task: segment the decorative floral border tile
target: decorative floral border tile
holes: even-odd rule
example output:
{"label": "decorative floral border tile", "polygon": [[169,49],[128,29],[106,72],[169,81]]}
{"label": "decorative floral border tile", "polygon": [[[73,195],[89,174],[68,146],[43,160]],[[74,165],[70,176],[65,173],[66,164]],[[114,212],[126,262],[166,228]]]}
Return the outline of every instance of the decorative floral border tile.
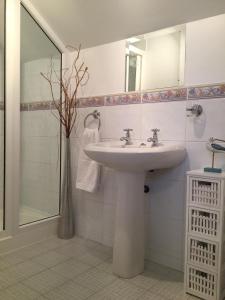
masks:
{"label": "decorative floral border tile", "polygon": [[105,103],[103,103],[107,106],[116,105],[124,105],[133,104],[137,104],[141,103],[141,93],[125,93],[123,94],[117,95],[113,95],[105,96]]}
{"label": "decorative floral border tile", "polygon": [[21,103],[20,106],[20,110],[23,111],[29,111],[29,103]]}
{"label": "decorative floral border tile", "polygon": [[206,86],[192,87],[188,88],[188,99],[200,99],[225,98],[225,84],[219,84],[217,85],[210,86]]}
{"label": "decorative floral border tile", "polygon": [[52,101],[41,101],[43,102],[39,102],[29,103],[29,111],[44,110],[49,110],[51,109],[51,105]]}
{"label": "decorative floral border tile", "polygon": [[91,107],[104,106],[104,96],[100,96],[98,97],[94,97],[82,98],[78,99],[78,107],[80,108]]}
{"label": "decorative floral border tile", "polygon": [[142,103],[152,103],[161,102],[178,101],[187,100],[187,88],[181,88],[177,89],[171,89],[158,91],[154,91],[146,92],[142,94]]}

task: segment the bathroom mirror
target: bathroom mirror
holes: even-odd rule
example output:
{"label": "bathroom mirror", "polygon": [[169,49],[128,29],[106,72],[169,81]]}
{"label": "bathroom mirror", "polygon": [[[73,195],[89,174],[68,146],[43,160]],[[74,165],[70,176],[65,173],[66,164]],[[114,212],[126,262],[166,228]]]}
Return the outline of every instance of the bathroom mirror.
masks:
{"label": "bathroom mirror", "polygon": [[4,89],[5,81],[5,2],[4,0],[0,0],[0,231],[4,229],[4,97],[5,93]]}
{"label": "bathroom mirror", "polygon": [[126,92],[171,87],[179,86],[183,85],[184,78],[185,56],[185,25],[177,26],[129,38],[126,43],[126,86],[125,88]]}
{"label": "bathroom mirror", "polygon": [[[60,155],[61,143],[60,126],[58,121],[55,117],[51,102],[52,98],[48,83],[43,78],[40,73],[46,74],[50,69],[52,63],[57,76],[61,76],[61,53],[55,45],[27,10],[21,4],[21,93],[20,97],[21,101],[21,179],[20,196],[21,200],[20,209],[20,225],[34,222],[54,216],[59,214],[60,163]],[[57,98],[60,99],[60,86],[57,86],[54,91]]]}

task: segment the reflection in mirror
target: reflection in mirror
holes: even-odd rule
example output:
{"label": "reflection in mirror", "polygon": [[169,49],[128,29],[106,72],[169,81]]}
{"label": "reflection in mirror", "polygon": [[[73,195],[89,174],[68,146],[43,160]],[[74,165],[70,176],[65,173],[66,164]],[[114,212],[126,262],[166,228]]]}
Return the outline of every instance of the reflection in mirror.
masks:
{"label": "reflection in mirror", "polygon": [[130,38],[127,40],[126,53],[126,91],[134,91],[152,89],[171,87],[179,86],[183,85],[184,77],[185,55],[185,25],[178,26],[169,28],[146,34],[139,36]]}
{"label": "reflection in mirror", "polygon": [[[20,211],[20,225],[26,224],[58,215],[59,211],[60,156],[60,126],[58,121],[54,116],[51,110],[51,96],[48,84],[43,78],[40,73],[46,74],[49,70],[50,62],[54,63],[54,68],[57,72],[57,76],[61,76],[61,53],[24,7],[21,5],[21,188],[21,192],[20,196],[21,200]],[[60,86],[57,86],[54,92],[57,98],[60,99]]]}
{"label": "reflection in mirror", "polygon": [[5,2],[4,0],[0,0],[0,230],[4,230],[4,93],[5,69],[5,65],[4,61],[5,57],[4,51],[5,53],[5,42],[4,44],[5,38],[4,39],[5,31]]}

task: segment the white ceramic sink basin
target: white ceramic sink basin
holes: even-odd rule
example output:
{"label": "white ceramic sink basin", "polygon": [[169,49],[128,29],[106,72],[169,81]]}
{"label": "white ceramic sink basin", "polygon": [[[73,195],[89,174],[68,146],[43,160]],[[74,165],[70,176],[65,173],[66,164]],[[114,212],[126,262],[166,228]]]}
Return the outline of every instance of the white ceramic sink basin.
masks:
{"label": "white ceramic sink basin", "polygon": [[169,144],[170,145],[160,144],[159,146],[153,147],[149,145],[134,144],[130,146],[124,146],[124,143],[118,142],[101,142],[94,144],[89,144],[85,149],[85,153],[92,159],[106,166],[117,170],[131,172],[142,172],[154,169],[170,168],[180,163],[184,159],[186,150],[182,144],[177,143]]}

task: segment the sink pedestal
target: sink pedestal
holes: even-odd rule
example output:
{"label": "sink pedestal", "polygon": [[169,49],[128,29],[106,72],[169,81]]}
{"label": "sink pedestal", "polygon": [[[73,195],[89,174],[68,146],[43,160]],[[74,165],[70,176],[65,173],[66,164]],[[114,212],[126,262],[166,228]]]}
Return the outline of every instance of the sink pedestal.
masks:
{"label": "sink pedestal", "polygon": [[145,173],[126,172],[120,171],[116,171],[117,191],[115,191],[116,197],[116,210],[115,233],[115,237],[113,251],[113,273],[124,278],[131,278],[143,272],[144,270],[145,237],[144,220],[144,190]]}

